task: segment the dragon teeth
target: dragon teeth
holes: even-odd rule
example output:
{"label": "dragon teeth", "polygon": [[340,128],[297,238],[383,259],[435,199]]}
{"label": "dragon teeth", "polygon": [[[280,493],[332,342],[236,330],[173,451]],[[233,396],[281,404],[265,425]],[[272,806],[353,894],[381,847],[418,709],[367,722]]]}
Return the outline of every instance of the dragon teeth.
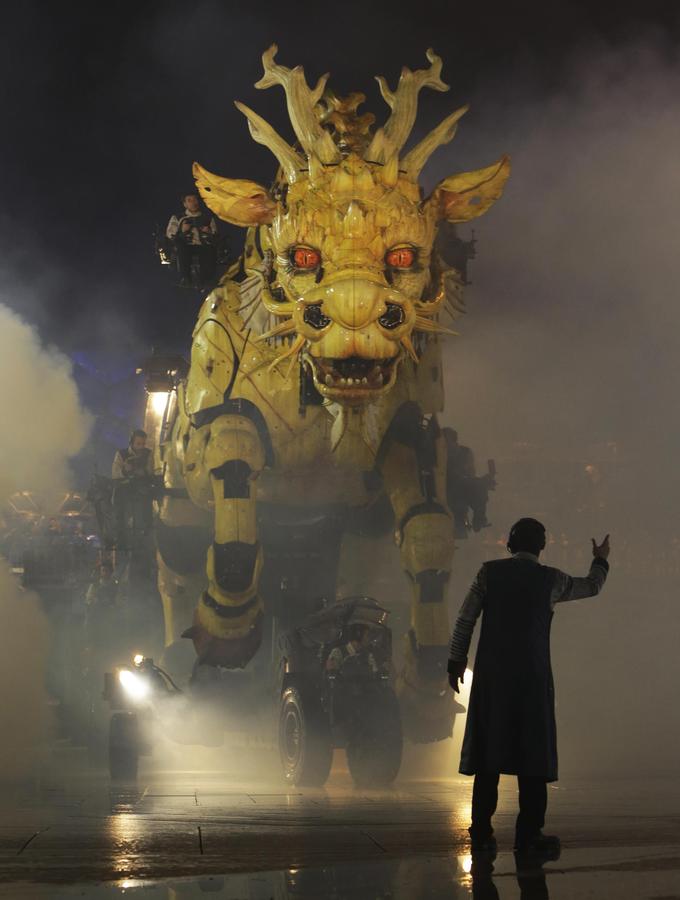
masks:
{"label": "dragon teeth", "polygon": [[380,364],[375,364],[368,376],[358,377],[350,376],[344,377],[335,372],[327,372],[323,377],[323,381],[327,387],[353,388],[358,387],[367,388],[365,387],[380,388],[388,381],[388,376],[384,374]]}

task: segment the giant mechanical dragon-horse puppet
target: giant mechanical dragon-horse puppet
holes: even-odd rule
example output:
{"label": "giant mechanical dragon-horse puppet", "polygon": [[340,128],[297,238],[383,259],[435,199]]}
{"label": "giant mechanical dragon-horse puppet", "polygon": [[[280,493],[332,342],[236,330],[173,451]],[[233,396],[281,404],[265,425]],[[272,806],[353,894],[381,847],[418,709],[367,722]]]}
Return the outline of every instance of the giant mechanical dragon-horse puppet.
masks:
{"label": "giant mechanical dragon-horse puppet", "polygon": [[[454,549],[452,518],[445,499],[445,449],[435,416],[443,407],[440,335],[448,333],[439,318],[463,311],[461,272],[447,266],[433,247],[440,223],[464,223],[484,213],[500,197],[510,169],[506,156],[487,168],[447,177],[425,198],[418,176],[434,150],[452,139],[466,107],[459,108],[405,154],[401,153],[415,123],[419,91],[425,87],[445,92],[440,58],[428,50],[429,68],[414,71],[404,68],[394,92],[383,77],[376,79],[391,112],[385,125],[370,133],[375,116],[356,112],[365,99],[360,93],[341,99],[326,89],[327,74],[311,89],[300,66],[289,69],[277,63],[274,45],[263,54],[264,74],[256,88],[283,87],[296,142],[292,146],[248,106],[235,104],[247,118],[253,139],[271,150],[280,165],[271,189],[250,181],[219,177],[194,164],[195,181],[207,206],[222,220],[248,229],[243,256],[204,301],[194,330],[190,370],[177,388],[175,412],[160,450],[168,492],[160,511],[160,549],[169,542],[179,552],[158,554],[167,643],[190,636],[202,664],[232,668],[246,667],[261,646],[265,611],[260,582],[264,565],[261,508],[359,508],[386,494],[394,512],[396,538],[413,596],[403,666],[396,680],[406,735],[419,742],[443,739],[451,733],[453,702],[445,686],[449,622],[445,593]],[[207,582],[192,569],[192,537],[209,520],[213,540],[207,551]]]}

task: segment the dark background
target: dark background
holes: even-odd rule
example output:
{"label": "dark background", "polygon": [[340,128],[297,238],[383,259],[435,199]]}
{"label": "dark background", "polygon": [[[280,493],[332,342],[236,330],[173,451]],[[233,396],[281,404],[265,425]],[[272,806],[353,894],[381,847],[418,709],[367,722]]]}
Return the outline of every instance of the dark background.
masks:
{"label": "dark background", "polygon": [[[4,262],[0,270],[1,299],[38,328],[42,336],[67,350],[100,347],[130,351],[132,344],[187,342],[196,310],[196,297],[173,286],[169,272],[161,268],[152,252],[152,230],[178,208],[177,195],[192,186],[191,163],[195,158],[219,174],[270,182],[275,164],[268,152],[250,139],[245,121],[231,103],[236,97],[251,105],[286,136],[291,136],[281,89],[258,92],[252,86],[261,75],[261,52],[275,40],[279,45],[279,61],[287,65],[303,64],[310,82],[329,69],[335,91],[363,90],[381,122],[386,110],[372,77],[382,72],[393,85],[403,64],[415,69],[426,64],[423,51],[430,45],[444,58],[443,79],[453,86],[449,95],[422,92],[419,133],[465,100],[474,102],[464,126],[469,134],[489,133],[496,157],[504,148],[502,128],[488,118],[489,97],[496,109],[561,91],[567,70],[581,54],[602,52],[645,35],[670,53],[679,31],[677,5],[671,2],[601,3],[565,1],[539,3],[418,2],[410,5],[363,2],[254,4],[214,2],[87,4],[25,2],[4,5],[0,54],[3,133],[0,167],[3,178],[0,231]],[[231,246],[237,251],[241,237],[234,228]]]}

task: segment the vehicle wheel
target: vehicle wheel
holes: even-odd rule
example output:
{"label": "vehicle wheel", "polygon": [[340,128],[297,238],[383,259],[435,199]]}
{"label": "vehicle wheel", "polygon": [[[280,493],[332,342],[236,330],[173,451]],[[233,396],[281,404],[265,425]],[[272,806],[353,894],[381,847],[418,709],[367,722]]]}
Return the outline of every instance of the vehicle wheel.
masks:
{"label": "vehicle wheel", "polygon": [[279,725],[279,750],[285,778],[288,783],[299,785],[323,785],[328,777],[332,762],[333,750],[329,722],[318,697],[310,688],[288,687],[282,695]]}
{"label": "vehicle wheel", "polygon": [[135,781],[137,777],[139,753],[139,733],[137,716],[133,713],[116,713],[111,717],[109,735],[109,768],[111,779],[115,781]]}
{"label": "vehicle wheel", "polygon": [[366,703],[355,729],[347,744],[347,761],[350,772],[357,786],[367,787],[388,785],[394,781],[398,774],[401,765],[403,746],[403,738],[399,703],[392,689],[386,689],[370,702]]}

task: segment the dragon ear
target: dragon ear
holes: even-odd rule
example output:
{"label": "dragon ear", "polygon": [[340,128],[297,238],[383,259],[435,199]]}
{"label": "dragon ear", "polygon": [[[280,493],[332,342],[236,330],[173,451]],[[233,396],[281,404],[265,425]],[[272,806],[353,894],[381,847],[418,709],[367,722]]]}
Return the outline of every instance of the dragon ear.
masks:
{"label": "dragon ear", "polygon": [[222,220],[239,226],[246,227],[268,224],[272,222],[276,209],[276,205],[265,188],[253,181],[225,178],[211,173],[194,161],[193,174],[198,190],[206,205]]}
{"label": "dragon ear", "polygon": [[478,170],[451,176],[438,185],[426,203],[434,206],[437,221],[445,220],[452,223],[466,222],[485,213],[501,195],[510,173],[510,161],[508,156],[503,156],[499,161],[488,167]]}

